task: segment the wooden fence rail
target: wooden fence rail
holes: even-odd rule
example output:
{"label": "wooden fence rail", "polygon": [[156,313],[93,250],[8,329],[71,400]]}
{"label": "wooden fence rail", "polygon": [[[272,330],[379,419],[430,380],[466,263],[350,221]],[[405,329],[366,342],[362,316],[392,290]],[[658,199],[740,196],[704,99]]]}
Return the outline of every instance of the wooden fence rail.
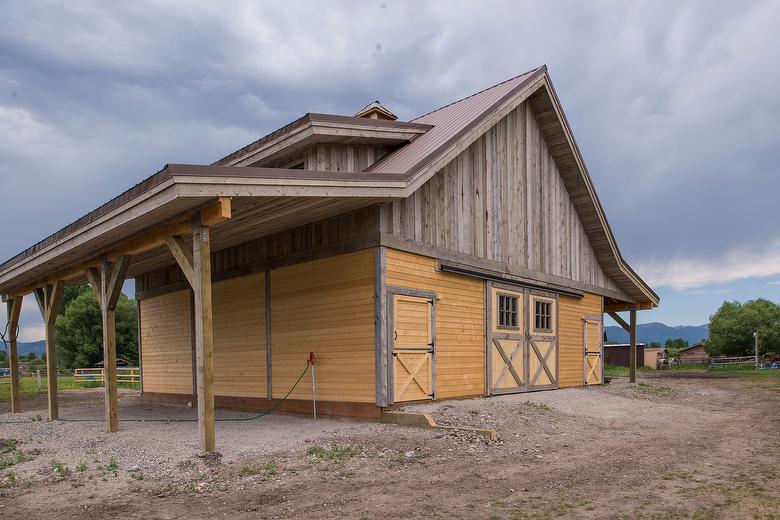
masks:
{"label": "wooden fence rail", "polygon": [[710,358],[709,366],[721,366],[730,365],[747,364],[751,364],[755,365],[756,361],[756,356],[743,356],[741,357],[724,357]]}
{"label": "wooden fence rail", "polygon": [[[104,368],[79,368],[74,370],[74,382],[78,384],[97,382],[104,383]],[[140,368],[136,367],[117,367],[117,383],[140,383],[141,379],[141,375]]]}

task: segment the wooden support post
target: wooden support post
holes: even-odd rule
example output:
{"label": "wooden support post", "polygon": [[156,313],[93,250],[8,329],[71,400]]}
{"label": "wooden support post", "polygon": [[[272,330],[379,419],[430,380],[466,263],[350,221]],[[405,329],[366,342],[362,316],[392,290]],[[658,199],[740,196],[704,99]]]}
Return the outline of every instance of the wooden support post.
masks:
{"label": "wooden support post", "polygon": [[636,383],[637,354],[636,339],[636,332],[637,310],[632,308],[630,311],[629,329],[630,341],[630,383]]}
{"label": "wooden support post", "polygon": [[197,376],[197,399],[200,448],[205,453],[213,452],[215,448],[215,426],[213,380],[213,339],[210,231],[208,227],[201,224],[199,215],[192,220],[193,238],[193,277],[195,333]]}
{"label": "wooden support post", "polygon": [[20,386],[17,347],[18,328],[23,296],[19,296],[8,300],[7,304],[8,316],[7,325],[8,323],[8,344],[9,366],[11,378],[11,409],[12,413],[18,413],[21,411],[20,404]]}
{"label": "wooden support post", "polygon": [[48,399],[49,420],[55,420],[59,419],[58,406],[56,351],[56,319],[64,286],[62,281],[58,280],[51,283],[45,282],[43,288],[36,288],[34,293],[44,321],[45,331]]}
{"label": "wooden support post", "polygon": [[104,379],[105,424],[107,432],[115,432],[119,431],[118,420],[118,404],[116,358],[116,307],[129,266],[130,256],[119,256],[114,263],[109,263],[107,258],[103,258],[99,268],[88,268],[86,272],[87,278],[96,295],[102,313]]}

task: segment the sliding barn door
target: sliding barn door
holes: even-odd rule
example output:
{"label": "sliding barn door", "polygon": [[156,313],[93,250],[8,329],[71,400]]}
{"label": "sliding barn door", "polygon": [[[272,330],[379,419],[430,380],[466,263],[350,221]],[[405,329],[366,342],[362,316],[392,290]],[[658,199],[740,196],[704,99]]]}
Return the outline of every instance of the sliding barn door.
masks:
{"label": "sliding barn door", "polygon": [[392,294],[393,329],[393,357],[394,401],[397,402],[433,399],[434,395],[434,330],[433,326],[434,312],[434,299],[426,297],[400,294]]}
{"label": "sliding barn door", "polygon": [[529,332],[528,337],[529,367],[528,390],[536,390],[558,388],[558,300],[555,298],[530,294],[529,299]]}
{"label": "sliding barn door", "polygon": [[491,395],[558,388],[558,298],[552,295],[489,282],[486,291],[487,317],[486,351],[486,394]]}
{"label": "sliding barn door", "polygon": [[525,294],[521,291],[516,291],[489,286],[490,318],[487,351],[487,381],[490,394],[513,393],[525,390],[526,384],[526,350],[525,317]]}

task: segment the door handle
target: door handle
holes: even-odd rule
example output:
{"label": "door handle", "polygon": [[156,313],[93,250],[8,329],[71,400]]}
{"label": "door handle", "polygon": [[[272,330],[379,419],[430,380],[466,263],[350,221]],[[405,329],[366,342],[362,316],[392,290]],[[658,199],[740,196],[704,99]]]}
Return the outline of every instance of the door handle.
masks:
{"label": "door handle", "polygon": [[398,339],[398,332],[396,331],[394,331],[394,338],[393,336],[394,341]]}

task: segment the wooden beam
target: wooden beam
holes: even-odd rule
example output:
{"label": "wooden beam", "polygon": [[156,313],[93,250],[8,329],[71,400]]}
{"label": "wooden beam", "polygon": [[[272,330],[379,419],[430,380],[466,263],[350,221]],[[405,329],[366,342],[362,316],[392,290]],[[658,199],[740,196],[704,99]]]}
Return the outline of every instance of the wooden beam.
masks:
{"label": "wooden beam", "polygon": [[11,374],[11,409],[12,413],[18,413],[21,411],[20,402],[20,388],[17,346],[18,329],[20,314],[22,303],[22,296],[7,300],[8,320],[7,319],[8,328],[8,343],[9,367]]}
{"label": "wooden beam", "polygon": [[620,316],[615,312],[613,311],[607,311],[607,314],[622,327],[625,331],[630,333],[630,327],[628,323]]}
{"label": "wooden beam", "polygon": [[103,339],[104,382],[104,397],[106,430],[110,433],[119,431],[118,418],[118,404],[116,358],[116,307],[124,280],[130,263],[130,256],[121,256],[112,265],[105,256],[99,270],[92,268],[87,269],[86,273],[92,287],[97,287],[97,298],[101,308]]}
{"label": "wooden beam", "polygon": [[[71,281],[80,277],[90,268],[100,269],[102,256],[107,257],[110,262],[114,262],[122,256],[133,256],[165,245],[168,237],[178,235],[186,235],[191,233],[191,220],[193,213],[188,213],[180,217],[183,219],[173,223],[163,225],[119,243],[108,250],[105,255],[58,270],[48,276],[47,280]],[[232,218],[232,205],[230,197],[219,197],[216,203],[201,210],[195,214],[200,215],[202,224],[206,226],[212,226]],[[42,280],[13,290],[9,295],[13,296],[23,296],[43,287],[46,283]]]}
{"label": "wooden beam", "polygon": [[166,243],[170,251],[174,257],[181,270],[191,287],[194,287],[195,283],[194,278],[193,257],[193,253],[185,247],[181,236],[166,236]]}
{"label": "wooden beam", "polygon": [[619,312],[628,311],[634,308],[638,310],[651,310],[655,307],[650,303],[644,302],[646,303],[605,303],[604,308],[605,312]]}
{"label": "wooden beam", "polygon": [[637,354],[636,342],[636,331],[637,313],[636,309],[630,309],[630,324],[629,328],[630,342],[630,383],[636,383]]}
{"label": "wooden beam", "polygon": [[213,332],[212,309],[210,229],[203,225],[198,215],[192,220],[194,282],[193,286],[196,357],[197,391],[198,419],[200,448],[205,454],[215,451],[215,427],[213,377]]}
{"label": "wooden beam", "polygon": [[44,321],[48,395],[49,420],[58,420],[58,407],[57,376],[56,355],[56,319],[64,286],[64,282],[56,280],[50,283],[45,283],[43,287],[34,289],[35,296]]}

